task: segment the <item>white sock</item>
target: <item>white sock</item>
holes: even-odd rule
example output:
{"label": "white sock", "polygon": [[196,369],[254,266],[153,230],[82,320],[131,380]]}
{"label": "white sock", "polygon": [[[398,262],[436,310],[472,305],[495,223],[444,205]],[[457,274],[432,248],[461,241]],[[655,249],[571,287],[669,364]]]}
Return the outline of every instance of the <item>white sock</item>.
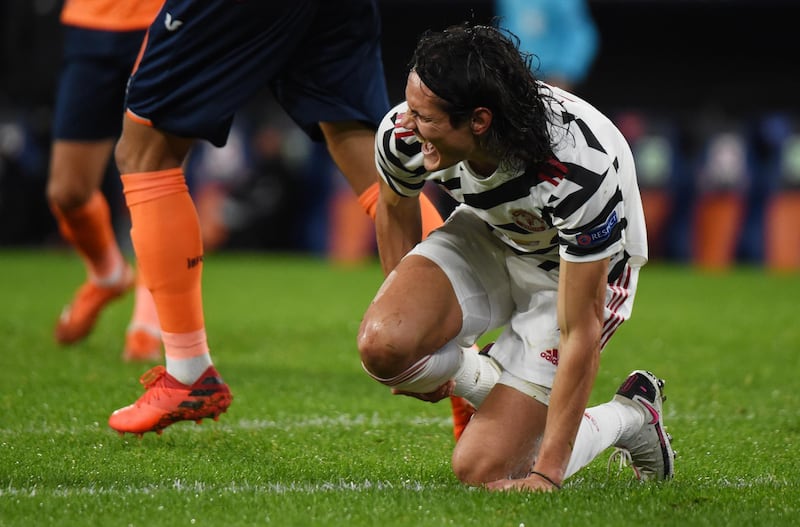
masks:
{"label": "white sock", "polygon": [[168,373],[174,377],[180,382],[187,385],[193,384],[205,371],[212,363],[209,353],[207,353],[195,357],[184,359],[177,359],[166,356],[166,368]]}
{"label": "white sock", "polygon": [[641,412],[634,407],[616,401],[612,401],[585,410],[565,474],[564,479],[569,477],[588,464],[609,447],[618,442],[621,438],[638,430],[643,425],[643,417]]}
{"label": "white sock", "polygon": [[379,378],[364,368],[371,377],[383,384],[399,390],[417,393],[427,393],[431,392],[451,379],[458,370],[462,359],[462,349],[457,345],[451,342],[432,354],[422,358],[402,373],[392,378]]}
{"label": "white sock", "polygon": [[167,372],[183,384],[191,385],[199,378],[212,363],[208,346],[205,328],[193,332],[183,333],[160,332],[164,346]]}
{"label": "white sock", "polygon": [[637,403],[626,403],[615,400],[605,404],[611,405],[620,413],[623,425],[620,435],[614,442],[614,446],[617,446],[618,444],[630,439],[633,435],[638,432],[645,423],[649,416],[645,415],[645,411],[643,407]]}
{"label": "white sock", "polygon": [[495,361],[486,355],[479,355],[475,349],[462,349],[463,359],[460,368],[454,377],[455,383],[454,395],[462,397],[468,401],[476,408],[480,406],[499,378],[501,372],[499,367]]}
{"label": "white sock", "polygon": [[97,285],[101,287],[108,288],[118,286],[123,279],[125,270],[125,260],[120,257],[115,258],[116,261],[111,271],[106,276],[98,276],[91,272],[89,272],[89,279]]}

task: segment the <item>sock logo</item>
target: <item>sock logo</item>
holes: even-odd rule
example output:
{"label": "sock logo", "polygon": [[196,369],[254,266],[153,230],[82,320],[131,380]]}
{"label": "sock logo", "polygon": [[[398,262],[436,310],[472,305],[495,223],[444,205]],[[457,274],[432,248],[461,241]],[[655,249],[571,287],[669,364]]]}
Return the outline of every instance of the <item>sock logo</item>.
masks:
{"label": "sock logo", "polygon": [[540,353],[540,357],[546,360],[556,366],[558,365],[558,349],[547,349]]}
{"label": "sock logo", "polygon": [[190,258],[187,258],[187,269],[191,269],[202,263],[204,259],[204,258],[203,254],[199,256],[194,257]]}

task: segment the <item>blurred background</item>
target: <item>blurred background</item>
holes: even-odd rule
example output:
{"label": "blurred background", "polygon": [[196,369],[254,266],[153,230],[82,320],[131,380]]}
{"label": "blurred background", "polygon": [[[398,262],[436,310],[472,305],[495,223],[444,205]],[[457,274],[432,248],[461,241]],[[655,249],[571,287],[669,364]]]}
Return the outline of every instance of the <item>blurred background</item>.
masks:
{"label": "blurred background", "polygon": [[[418,36],[427,28],[437,29],[469,19],[485,22],[496,16],[521,38],[522,47],[538,55],[533,62],[540,78],[565,86],[592,103],[615,121],[633,146],[648,223],[652,259],[722,269],[741,263],[781,271],[800,270],[800,72],[796,37],[800,2],[771,0],[381,0],[386,74],[392,103],[402,101],[408,62]],[[341,264],[359,263],[375,257],[372,225],[322,146],[311,144],[264,91],[238,114],[227,146],[220,150],[201,143],[193,152],[186,173],[200,216],[207,250],[292,251],[319,255]],[[61,28],[58,21],[62,0],[1,0],[0,5],[0,247],[65,247],[45,200],[53,100],[61,59]],[[129,225],[117,175],[111,166],[103,188],[110,202],[118,237],[126,247]],[[426,190],[445,214],[453,204],[434,187]]]}

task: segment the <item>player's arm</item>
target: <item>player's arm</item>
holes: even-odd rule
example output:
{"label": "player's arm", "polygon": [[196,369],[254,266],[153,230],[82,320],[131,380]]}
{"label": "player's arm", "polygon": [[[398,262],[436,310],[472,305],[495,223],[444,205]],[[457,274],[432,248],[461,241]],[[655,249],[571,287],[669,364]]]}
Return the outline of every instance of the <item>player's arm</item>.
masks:
{"label": "player's arm", "polygon": [[558,484],[562,483],[578,429],[593,387],[599,366],[600,346],[604,317],[605,295],[609,258],[597,261],[577,263],[561,259],[558,300],[558,320],[560,332],[559,363],[552,389],[545,430],[534,470],[545,474]]}
{"label": "player's arm", "polygon": [[379,254],[383,270],[386,276],[397,265],[404,255],[414,247],[422,238],[422,226],[420,210],[419,197],[403,197],[398,194],[381,179],[380,184],[380,197],[377,204],[376,219],[376,236]]}
{"label": "player's arm", "polygon": [[422,238],[422,222],[420,208],[420,193],[425,182],[426,173],[423,166],[421,145],[412,132],[403,128],[401,124],[402,113],[406,108],[405,103],[400,103],[387,113],[381,122],[376,134],[375,149],[375,157],[380,183],[380,195],[376,208],[376,235],[379,254],[384,272],[387,276],[400,261]]}

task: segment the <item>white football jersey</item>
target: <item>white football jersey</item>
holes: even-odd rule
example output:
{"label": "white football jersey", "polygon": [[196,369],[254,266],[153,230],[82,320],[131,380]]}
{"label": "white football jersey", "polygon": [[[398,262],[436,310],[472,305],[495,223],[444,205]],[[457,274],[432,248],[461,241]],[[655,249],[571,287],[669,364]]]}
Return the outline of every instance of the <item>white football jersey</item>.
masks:
{"label": "white football jersey", "polygon": [[384,118],[376,136],[376,163],[382,178],[398,194],[409,197],[418,195],[427,179],[435,182],[464,207],[468,207],[485,222],[494,233],[516,252],[552,256],[555,266],[559,257],[571,261],[592,261],[611,256],[610,279],[620,272],[625,263],[639,267],[647,261],[647,244],[645,223],[632,154],[623,136],[611,121],[587,102],[565,91],[542,84],[553,92],[554,100],[546,99],[553,117],[550,126],[554,157],[542,166],[532,166],[524,170],[506,171],[501,167],[488,177],[481,177],[471,170],[468,162],[461,162],[447,169],[429,173],[424,168],[420,142],[414,134],[400,125],[400,116],[408,109],[405,102],[398,104]]}

